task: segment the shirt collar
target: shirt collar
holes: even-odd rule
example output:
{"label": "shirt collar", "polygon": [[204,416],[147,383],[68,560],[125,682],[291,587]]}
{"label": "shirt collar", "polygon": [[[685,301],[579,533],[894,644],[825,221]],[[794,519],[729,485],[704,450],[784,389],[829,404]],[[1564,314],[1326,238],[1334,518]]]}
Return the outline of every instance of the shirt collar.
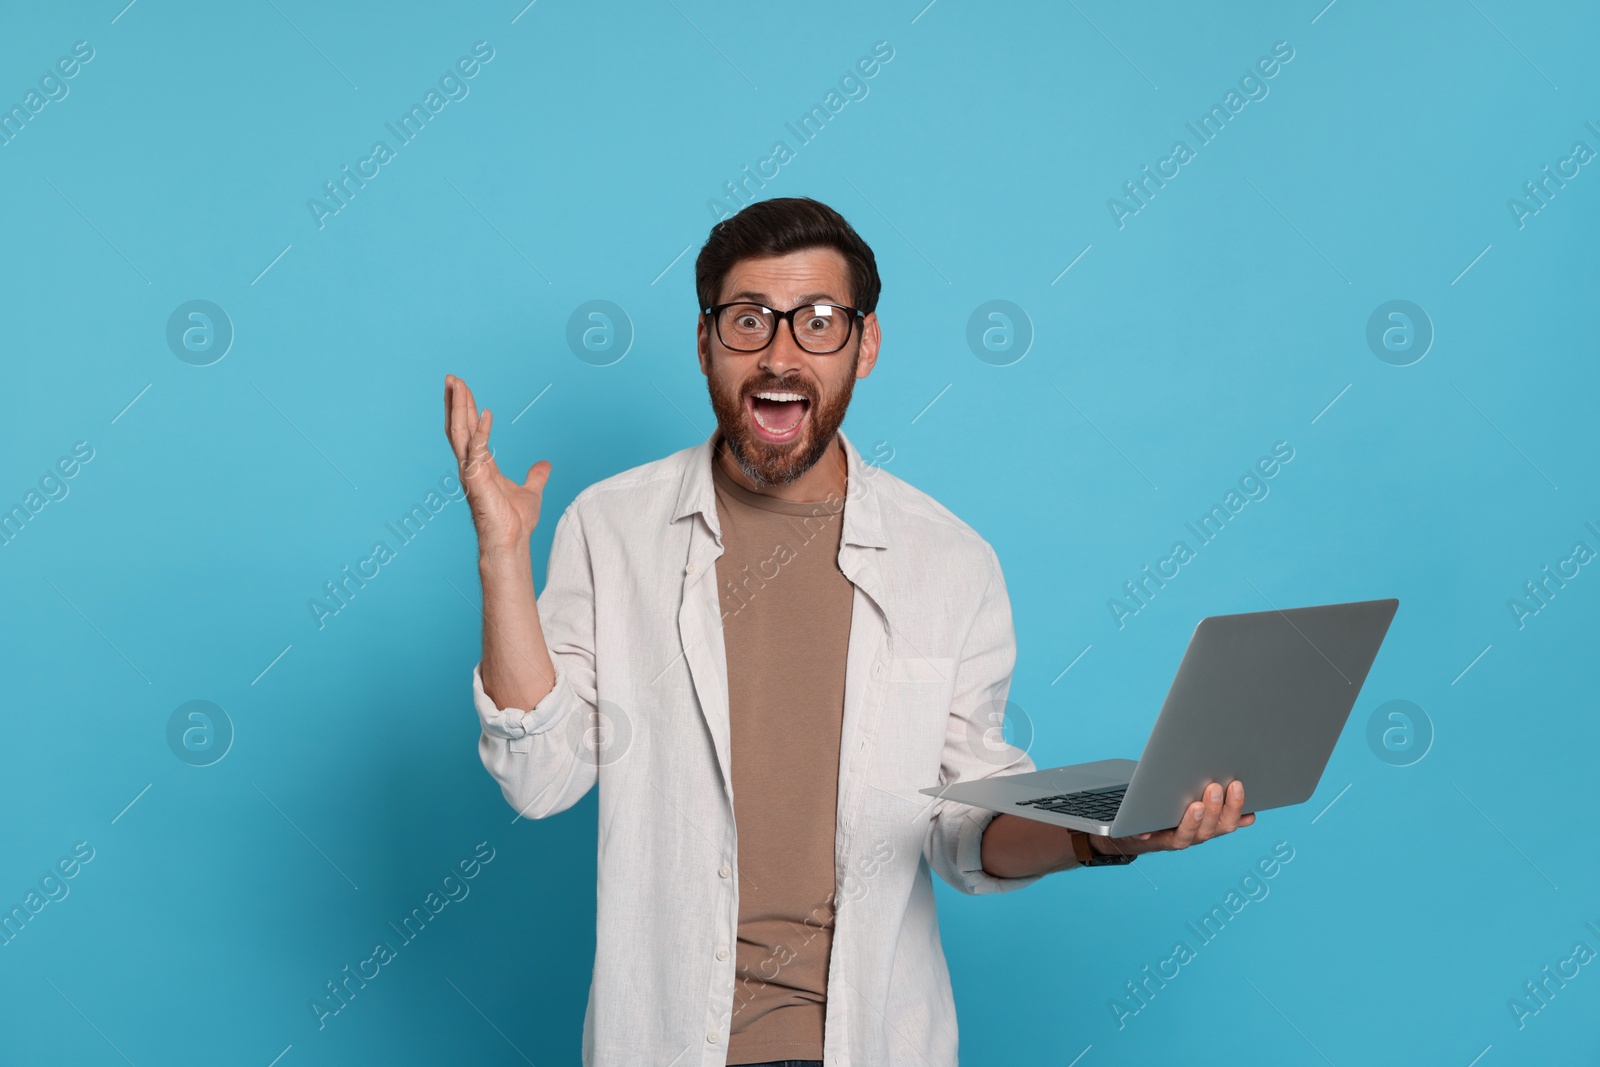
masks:
{"label": "shirt collar", "polygon": [[[847,485],[841,534],[841,543],[880,548],[889,547],[883,529],[881,500],[875,482],[880,470],[865,463],[856,449],[841,429],[837,435],[845,451],[847,463]],[[720,435],[719,429],[692,450],[684,470],[673,515],[674,521],[696,512],[703,515],[711,531],[721,537],[711,470],[712,450]]]}

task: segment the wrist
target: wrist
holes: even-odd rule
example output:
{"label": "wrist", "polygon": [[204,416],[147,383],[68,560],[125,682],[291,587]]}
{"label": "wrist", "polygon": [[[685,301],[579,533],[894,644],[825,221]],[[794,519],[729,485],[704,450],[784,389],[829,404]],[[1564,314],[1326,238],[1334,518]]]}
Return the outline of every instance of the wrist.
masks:
{"label": "wrist", "polygon": [[1090,839],[1092,848],[1100,855],[1107,856],[1128,856],[1141,854],[1149,849],[1139,847],[1139,842],[1131,838],[1118,839],[1097,835],[1091,835]]}
{"label": "wrist", "polygon": [[1099,835],[1075,831],[1073,837],[1076,858],[1080,866],[1100,866],[1125,864],[1132,861],[1138,853],[1138,849],[1130,850],[1122,847],[1113,839]]}
{"label": "wrist", "polygon": [[480,574],[497,576],[501,575],[520,576],[525,573],[531,573],[531,559],[529,549],[526,543],[512,546],[496,546],[480,549],[478,563]]}

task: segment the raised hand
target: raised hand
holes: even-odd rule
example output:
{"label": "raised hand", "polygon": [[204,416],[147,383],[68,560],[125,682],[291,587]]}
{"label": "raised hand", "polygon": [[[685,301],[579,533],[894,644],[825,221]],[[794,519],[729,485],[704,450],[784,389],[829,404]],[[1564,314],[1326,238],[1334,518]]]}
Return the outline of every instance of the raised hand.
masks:
{"label": "raised hand", "polygon": [[446,434],[457,459],[459,471],[478,536],[480,556],[511,549],[525,553],[539,517],[543,492],[553,465],[543,459],[532,466],[521,485],[502,474],[488,448],[493,413],[486,408],[480,414],[467,383],[447,373],[445,381]]}

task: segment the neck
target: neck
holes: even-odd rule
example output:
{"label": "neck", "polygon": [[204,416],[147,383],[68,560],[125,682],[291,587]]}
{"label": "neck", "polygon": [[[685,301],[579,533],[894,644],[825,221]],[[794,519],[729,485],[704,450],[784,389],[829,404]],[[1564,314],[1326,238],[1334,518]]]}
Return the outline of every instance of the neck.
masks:
{"label": "neck", "polygon": [[790,483],[775,485],[757,484],[750,479],[728,449],[725,441],[720,432],[713,444],[713,459],[732,480],[747,490],[781,500],[797,502],[820,502],[842,497],[846,492],[848,464],[842,441],[836,436],[823,457],[799,478]]}

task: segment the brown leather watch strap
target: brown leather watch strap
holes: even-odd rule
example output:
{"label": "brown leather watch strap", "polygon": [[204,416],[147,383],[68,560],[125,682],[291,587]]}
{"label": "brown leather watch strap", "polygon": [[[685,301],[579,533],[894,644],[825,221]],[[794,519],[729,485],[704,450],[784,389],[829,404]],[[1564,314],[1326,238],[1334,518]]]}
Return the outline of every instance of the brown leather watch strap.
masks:
{"label": "brown leather watch strap", "polygon": [[1099,854],[1093,847],[1088,834],[1074,830],[1070,832],[1075,857],[1080,865],[1091,864]]}
{"label": "brown leather watch strap", "polygon": [[1124,865],[1136,859],[1136,855],[1124,852],[1113,843],[1112,848],[1117,850],[1111,853],[1101,853],[1093,847],[1091,836],[1082,831],[1071,831],[1074,851],[1080,866],[1090,866],[1094,867],[1105,866]]}

